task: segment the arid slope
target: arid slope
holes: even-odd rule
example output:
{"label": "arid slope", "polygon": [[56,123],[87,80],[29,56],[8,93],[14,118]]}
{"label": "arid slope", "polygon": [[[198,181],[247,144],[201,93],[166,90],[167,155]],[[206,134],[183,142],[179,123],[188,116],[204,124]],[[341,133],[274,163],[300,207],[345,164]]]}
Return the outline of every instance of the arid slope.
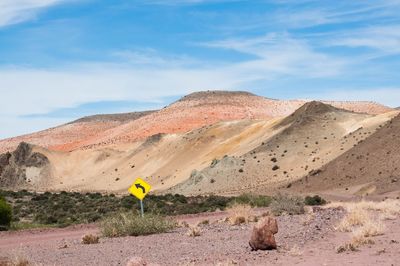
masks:
{"label": "arid slope", "polygon": [[[395,117],[384,125],[376,127],[376,132],[372,135],[328,164],[319,169],[317,173],[305,177],[291,186],[293,190],[299,192],[313,191],[318,192],[322,191],[329,194],[346,195],[357,195],[362,196],[376,193],[380,194],[400,191],[400,167],[399,163],[400,159],[400,116]],[[345,136],[347,140],[358,138],[360,135],[356,132]]]}
{"label": "arid slope", "polygon": [[[236,194],[246,191],[254,191],[262,193],[274,191],[280,188],[290,187],[292,183],[316,169],[327,163],[351,148],[358,142],[369,136],[383,122],[393,117],[396,113],[390,113],[378,116],[348,112],[319,102],[312,102],[306,104],[291,115],[281,120],[274,127],[277,133],[263,139],[261,145],[240,156],[228,156],[200,171],[194,171],[187,181],[171,189],[171,192],[190,194],[214,193],[219,194]],[[347,138],[350,133],[354,134],[356,138]]]}

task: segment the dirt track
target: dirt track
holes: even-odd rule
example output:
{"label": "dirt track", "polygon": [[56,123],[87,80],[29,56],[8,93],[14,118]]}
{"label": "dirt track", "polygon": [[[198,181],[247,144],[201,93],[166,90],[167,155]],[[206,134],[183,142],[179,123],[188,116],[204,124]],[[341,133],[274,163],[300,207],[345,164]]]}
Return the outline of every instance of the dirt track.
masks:
{"label": "dirt track", "polygon": [[386,221],[386,233],[382,236],[374,237],[375,245],[361,247],[360,251],[337,254],[335,248],[349,239],[349,235],[345,233],[338,233],[332,229],[344,212],[340,210],[319,210],[311,221],[307,222],[306,215],[278,217],[279,231],[277,235],[277,240],[279,247],[277,251],[263,251],[251,252],[248,243],[252,225],[230,226],[225,223],[213,223],[217,219],[223,217],[224,213],[217,213],[209,215],[201,215],[179,218],[192,223],[206,219],[210,220],[211,224],[202,227],[202,235],[195,238],[187,236],[187,228],[180,228],[170,233],[149,236],[102,239],[100,244],[92,245],[84,245],[80,243],[81,236],[86,233],[97,233],[97,228],[93,225],[78,226],[62,229],[32,230],[17,232],[4,232],[0,234],[0,257],[13,257],[17,255],[22,256],[40,265],[125,265],[128,259],[133,256],[141,256],[150,262],[162,265],[215,265],[219,263],[236,263],[240,265],[385,265],[400,265],[400,220]]}

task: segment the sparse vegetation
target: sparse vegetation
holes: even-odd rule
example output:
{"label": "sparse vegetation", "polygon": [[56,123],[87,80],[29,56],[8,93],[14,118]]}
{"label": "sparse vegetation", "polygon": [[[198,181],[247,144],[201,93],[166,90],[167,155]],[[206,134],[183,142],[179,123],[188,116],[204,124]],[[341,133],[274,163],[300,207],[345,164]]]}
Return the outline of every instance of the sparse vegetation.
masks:
{"label": "sparse vegetation", "polygon": [[201,230],[199,226],[197,225],[190,225],[188,228],[188,230],[187,235],[191,237],[197,237],[201,235]]}
{"label": "sparse vegetation", "polygon": [[32,265],[29,261],[29,260],[24,257],[25,256],[19,255],[14,255],[14,257],[5,261],[0,261],[0,265],[5,266],[27,266]]}
{"label": "sparse vegetation", "polygon": [[96,235],[91,234],[87,234],[82,237],[82,244],[95,244],[99,243],[99,237]]}
{"label": "sparse vegetation", "polygon": [[303,214],[304,212],[304,201],[301,197],[284,195],[278,194],[279,195],[275,196],[270,206],[272,213],[275,215],[289,214],[290,215]]}
{"label": "sparse vegetation", "polygon": [[267,207],[271,204],[272,200],[272,198],[268,196],[251,194],[250,193],[246,193],[239,196],[234,199],[234,202],[238,204],[248,204],[252,206],[250,207]]}
{"label": "sparse vegetation", "polygon": [[12,217],[12,212],[11,205],[8,204],[4,198],[0,196],[0,231],[3,230],[7,230],[10,226],[11,221]]}
{"label": "sparse vegetation", "polygon": [[339,231],[346,232],[351,232],[355,226],[362,226],[369,218],[369,214],[364,209],[360,208],[353,208],[348,211],[348,212],[346,216],[342,219],[337,228]]}
{"label": "sparse vegetation", "polygon": [[130,236],[149,235],[149,234],[164,233],[176,227],[176,223],[162,216],[150,214],[142,218],[138,213],[128,212],[126,213],[119,213],[108,217],[103,220],[100,225],[101,231],[103,236],[108,237]]}
{"label": "sparse vegetation", "polygon": [[400,213],[400,201],[392,200],[386,200],[381,202],[362,201],[358,202],[342,203],[334,203],[327,205],[330,207],[336,207],[340,206],[345,208],[347,212],[346,216],[342,219],[337,228],[338,230],[346,232],[351,232],[351,240],[338,248],[336,252],[342,252],[348,250],[354,251],[359,247],[365,244],[372,244],[375,242],[370,238],[372,237],[384,234],[385,227],[382,221],[388,218],[396,218]]}
{"label": "sparse vegetation", "polygon": [[305,205],[312,206],[325,205],[327,201],[318,195],[314,195],[316,196],[306,196],[304,201],[305,203]]}
{"label": "sparse vegetation", "polygon": [[[123,212],[138,210],[140,206],[138,200],[132,196],[128,195],[120,197],[113,194],[107,195],[103,195],[99,193],[84,193],[68,192],[52,193],[48,192],[44,193],[39,193],[23,190],[18,192],[4,191],[0,191],[0,195],[4,196],[13,208],[13,215],[10,228],[13,230],[26,229],[40,227],[63,227],[71,224],[97,222],[103,218],[109,216]],[[253,207],[265,207],[269,205],[272,200],[271,197],[247,194],[241,195],[237,197],[205,196],[186,197],[178,194],[168,194],[164,195],[148,195],[145,200],[145,213],[171,216],[185,214],[192,214],[225,209],[235,203],[249,204]]]}
{"label": "sparse vegetation", "polygon": [[248,223],[251,216],[253,216],[252,213],[252,209],[250,205],[240,204],[235,204],[233,205],[227,209],[229,223],[233,225],[237,225],[245,223]]}

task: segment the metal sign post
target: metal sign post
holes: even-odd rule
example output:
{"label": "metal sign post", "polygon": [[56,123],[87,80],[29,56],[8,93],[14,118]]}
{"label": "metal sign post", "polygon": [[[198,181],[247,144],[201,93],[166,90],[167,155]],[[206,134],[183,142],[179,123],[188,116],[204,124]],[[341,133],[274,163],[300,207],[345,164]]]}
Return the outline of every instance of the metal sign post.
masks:
{"label": "metal sign post", "polygon": [[151,186],[143,180],[141,178],[137,178],[136,180],[129,189],[128,191],[134,196],[140,200],[141,216],[142,217],[144,217],[144,212],[143,201],[144,197],[148,194],[151,188]]}
{"label": "metal sign post", "polygon": [[142,219],[144,217],[144,213],[143,200],[140,200],[141,214]]}

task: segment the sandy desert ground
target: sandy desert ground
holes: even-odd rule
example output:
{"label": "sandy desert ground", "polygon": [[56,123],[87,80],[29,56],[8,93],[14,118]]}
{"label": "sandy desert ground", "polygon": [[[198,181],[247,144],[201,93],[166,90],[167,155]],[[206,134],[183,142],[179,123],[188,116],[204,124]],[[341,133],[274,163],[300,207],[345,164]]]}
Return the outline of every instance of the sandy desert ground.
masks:
{"label": "sandy desert ground", "polygon": [[[83,225],[60,229],[43,229],[0,233],[0,257],[22,257],[38,265],[125,265],[130,258],[137,256],[144,258],[147,262],[162,265],[400,265],[400,219],[384,220],[385,230],[383,235],[373,237],[374,244],[367,244],[361,247],[356,251],[346,251],[338,254],[336,249],[350,240],[350,233],[339,232],[334,229],[345,214],[344,208],[335,208],[323,209],[315,206],[312,218],[308,217],[309,214],[299,215],[286,215],[277,217],[279,229],[277,236],[278,249],[270,251],[251,251],[248,243],[253,223],[242,225],[233,226],[226,223],[216,222],[227,216],[225,212],[210,213],[176,217],[180,221],[185,221],[192,224],[209,219],[210,225],[201,225],[201,235],[197,237],[191,237],[187,235],[188,228],[179,228],[169,233],[155,235],[134,237],[102,238],[99,244],[85,245],[80,243],[82,235],[90,233],[94,234],[98,233],[97,225]],[[258,209],[256,213],[263,213],[264,209]]]}

